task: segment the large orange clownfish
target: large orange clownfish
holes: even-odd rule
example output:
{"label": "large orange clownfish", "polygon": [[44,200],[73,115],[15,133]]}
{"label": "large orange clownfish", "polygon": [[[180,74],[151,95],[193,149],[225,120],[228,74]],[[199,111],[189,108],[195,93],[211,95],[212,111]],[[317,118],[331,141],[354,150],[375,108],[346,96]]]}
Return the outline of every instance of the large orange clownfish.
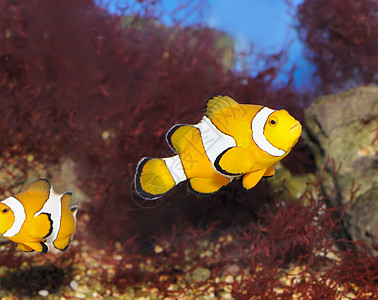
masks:
{"label": "large orange clownfish", "polygon": [[287,156],[298,140],[301,134],[302,128],[301,124],[284,109],[275,110],[259,105],[240,104],[228,96],[216,96],[207,101],[204,118],[196,125],[176,125],[170,129],[166,137],[169,144],[177,155],[166,158],[153,158],[145,157],[138,163],[135,179],[136,190],[141,197],[152,200],[161,197],[176,185],[183,181],[188,180],[188,185],[190,190],[202,195],[209,195],[215,193],[235,178],[241,178],[242,187],[247,190],[251,189],[259,182],[261,178],[273,176],[275,172],[274,165]]}

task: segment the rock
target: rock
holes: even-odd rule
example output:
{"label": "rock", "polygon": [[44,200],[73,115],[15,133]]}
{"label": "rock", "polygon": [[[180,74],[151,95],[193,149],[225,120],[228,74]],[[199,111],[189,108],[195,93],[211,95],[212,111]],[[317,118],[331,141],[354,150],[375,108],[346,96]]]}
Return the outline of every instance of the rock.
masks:
{"label": "rock", "polygon": [[235,264],[231,264],[231,265],[226,266],[223,273],[223,276],[231,275],[234,276],[238,275],[240,273],[240,269],[239,265]]}
{"label": "rock", "polygon": [[198,267],[192,272],[191,277],[194,282],[198,282],[205,281],[209,279],[211,275],[211,271],[208,269],[200,267]]}
{"label": "rock", "polygon": [[[304,137],[307,143],[314,153],[318,172],[320,173],[328,158],[334,159],[335,164],[328,164],[323,185],[325,194],[335,190],[330,199],[331,205],[348,204],[349,208],[345,217],[349,219],[347,231],[354,239],[361,239],[367,242],[371,242],[362,228],[370,228],[367,235],[376,233],[377,217],[373,210],[368,214],[363,212],[367,212],[378,205],[378,197],[373,198],[369,196],[377,193],[378,183],[378,153],[377,149],[378,139],[378,87],[361,87],[339,94],[324,96],[317,99],[306,109],[305,114],[306,119]],[[341,166],[335,177],[334,171]]]}
{"label": "rock", "polygon": [[353,240],[363,240],[371,245],[375,242],[373,237],[378,237],[378,219],[377,215],[378,209],[378,185],[376,182],[373,187],[364,193],[360,195],[354,203],[352,203],[345,218],[345,221],[349,229],[349,233]]}
{"label": "rock", "polygon": [[[13,182],[8,183],[9,187],[18,182],[17,177],[20,172],[17,168],[20,166],[22,161],[28,161],[26,170],[24,170],[26,176],[23,180],[19,180],[19,188],[14,191],[20,192],[26,189],[36,180],[43,177],[49,178],[56,192],[61,193],[68,191],[73,192],[73,197],[72,204],[83,203],[89,201],[89,199],[78,186],[78,179],[75,170],[75,163],[70,157],[62,157],[57,163],[46,165],[38,161],[30,155],[26,157],[23,156],[11,158],[13,162],[18,162],[10,165],[5,171],[11,172],[13,174]],[[0,186],[2,185],[2,173],[0,170]]]}
{"label": "rock", "polygon": [[305,174],[293,174],[281,164],[279,162],[275,167],[276,174],[271,178],[267,179],[267,183],[272,191],[272,195],[279,195],[281,199],[287,201],[299,199],[305,192],[309,192],[314,193],[313,188],[306,184],[310,181],[315,181],[315,175],[311,173]]}
{"label": "rock", "polygon": [[38,293],[39,295],[43,297],[47,297],[49,294],[50,293],[46,290],[40,290]]}
{"label": "rock", "polygon": [[353,179],[358,184],[362,184],[359,190],[355,195],[356,197],[371,188],[374,182],[378,181],[377,146],[373,144],[377,135],[378,127],[378,88],[374,87],[362,87],[340,94],[324,96],[315,100],[305,111],[306,121],[306,132],[305,137],[309,145],[313,150],[318,168],[318,172],[322,168],[328,156],[334,159],[337,165],[342,163],[337,179],[338,186],[340,189],[342,203],[348,203],[350,199],[350,189]]}

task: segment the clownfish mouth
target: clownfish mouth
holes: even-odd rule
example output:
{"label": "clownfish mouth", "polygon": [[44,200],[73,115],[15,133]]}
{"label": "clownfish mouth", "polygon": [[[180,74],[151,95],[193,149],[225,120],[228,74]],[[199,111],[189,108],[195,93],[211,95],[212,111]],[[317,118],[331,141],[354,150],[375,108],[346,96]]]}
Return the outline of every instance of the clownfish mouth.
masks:
{"label": "clownfish mouth", "polygon": [[301,125],[299,121],[297,121],[290,129],[290,131],[292,131],[298,128],[299,127],[301,127]]}

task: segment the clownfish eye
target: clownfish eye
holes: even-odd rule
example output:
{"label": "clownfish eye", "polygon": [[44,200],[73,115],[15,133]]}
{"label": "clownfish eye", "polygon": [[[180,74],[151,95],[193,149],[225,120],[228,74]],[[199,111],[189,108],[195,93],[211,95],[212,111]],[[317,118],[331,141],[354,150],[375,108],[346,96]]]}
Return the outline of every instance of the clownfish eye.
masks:
{"label": "clownfish eye", "polygon": [[275,126],[278,122],[276,118],[274,117],[272,118],[271,119],[269,122],[271,126],[272,125]]}
{"label": "clownfish eye", "polygon": [[8,208],[7,210],[6,208],[1,211],[4,213],[8,212]]}

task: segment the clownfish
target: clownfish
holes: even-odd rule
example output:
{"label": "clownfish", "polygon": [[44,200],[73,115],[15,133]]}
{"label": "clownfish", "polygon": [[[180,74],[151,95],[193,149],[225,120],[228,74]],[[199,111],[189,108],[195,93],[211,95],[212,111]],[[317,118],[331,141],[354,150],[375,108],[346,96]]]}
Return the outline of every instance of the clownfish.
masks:
{"label": "clownfish", "polygon": [[72,206],[70,204],[72,193],[68,192],[61,195],[55,193],[48,179],[39,179],[32,184],[26,191],[7,198],[0,202],[0,234],[10,240],[19,244],[17,249],[28,252],[36,251],[46,253],[48,250],[47,243],[62,251],[66,250],[71,242],[76,225],[76,215],[78,207],[76,205]]}
{"label": "clownfish", "polygon": [[287,156],[299,139],[302,129],[300,122],[295,119],[284,109],[275,110],[259,105],[240,104],[228,96],[215,96],[207,101],[203,118],[198,124],[192,125],[185,124],[173,126],[166,135],[166,140],[177,155],[165,158],[156,158],[144,157],[138,164],[134,181],[137,193],[143,198],[150,200],[156,199],[161,197],[176,185],[188,179],[188,186],[191,191],[201,195],[212,195],[235,178],[240,178],[242,186],[245,190],[251,189],[264,177],[271,177],[275,174],[274,165]]}

